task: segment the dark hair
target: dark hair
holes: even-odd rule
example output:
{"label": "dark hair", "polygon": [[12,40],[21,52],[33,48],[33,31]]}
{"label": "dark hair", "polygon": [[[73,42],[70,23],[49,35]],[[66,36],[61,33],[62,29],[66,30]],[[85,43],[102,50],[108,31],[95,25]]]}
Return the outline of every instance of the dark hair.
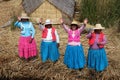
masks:
{"label": "dark hair", "polygon": [[96,28],[94,31],[95,33],[99,33],[103,30],[99,29],[97,30]]}
{"label": "dark hair", "polygon": [[100,29],[96,29],[93,31],[97,32],[98,31],[103,31]]}
{"label": "dark hair", "polygon": [[29,21],[29,19],[22,19],[20,20],[24,22],[25,21]]}
{"label": "dark hair", "polygon": [[70,30],[71,29],[72,31],[72,26],[76,26],[76,30],[79,28],[77,24],[71,24]]}
{"label": "dark hair", "polygon": [[52,24],[47,24],[49,25],[45,25],[46,28],[52,28]]}

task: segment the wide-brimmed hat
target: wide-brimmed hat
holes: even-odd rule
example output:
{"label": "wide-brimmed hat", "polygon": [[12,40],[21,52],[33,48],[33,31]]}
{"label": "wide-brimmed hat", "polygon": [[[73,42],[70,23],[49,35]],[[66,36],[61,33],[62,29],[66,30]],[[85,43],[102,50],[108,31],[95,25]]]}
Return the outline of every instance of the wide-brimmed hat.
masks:
{"label": "wide-brimmed hat", "polygon": [[104,26],[103,28],[101,24],[96,24],[94,28],[93,27],[94,31],[96,29],[105,29]]}
{"label": "wide-brimmed hat", "polygon": [[71,24],[72,25],[78,25],[78,22],[74,20],[73,20]]}
{"label": "wide-brimmed hat", "polygon": [[30,17],[27,17],[29,16],[25,13],[22,13],[21,15],[21,19],[30,19]]}
{"label": "wide-brimmed hat", "polygon": [[45,22],[45,26],[46,25],[52,24],[51,20],[49,19],[48,18]]}

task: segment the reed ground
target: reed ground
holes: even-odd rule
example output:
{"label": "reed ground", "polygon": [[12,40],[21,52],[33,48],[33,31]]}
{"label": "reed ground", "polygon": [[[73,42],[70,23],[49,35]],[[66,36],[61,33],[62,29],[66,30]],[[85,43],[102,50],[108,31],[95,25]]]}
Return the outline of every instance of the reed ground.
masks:
{"label": "reed ground", "polygon": [[[92,71],[90,71],[86,66],[82,71],[76,70],[72,70],[67,68],[63,63],[64,54],[66,45],[67,45],[67,35],[63,29],[59,26],[57,26],[57,29],[60,36],[60,49],[59,47],[60,55],[60,59],[55,63],[48,61],[46,63],[42,63],[41,60],[39,53],[37,58],[33,59],[28,62],[24,60],[21,60],[18,56],[18,50],[17,45],[18,47],[18,41],[20,34],[20,30],[18,29],[14,30],[16,31],[11,31],[11,26],[4,28],[0,28],[0,80],[42,80],[120,80],[120,38],[120,33],[118,33],[116,32],[116,28],[111,28],[107,29],[104,31],[106,35],[108,42],[105,47],[107,53],[109,64],[108,68],[104,71],[100,73],[99,73]],[[10,19],[10,18],[13,14],[13,9],[17,15],[18,14],[17,11],[20,10],[19,4],[20,0],[12,0],[8,2],[0,2],[0,26],[4,24],[6,21]],[[41,38],[41,32],[38,27],[38,25],[35,25],[36,33],[35,37],[37,44],[38,52],[40,52],[39,50]],[[88,41],[85,36],[87,34],[82,34],[81,38],[81,42],[84,48],[86,58],[87,58],[88,46]]]}

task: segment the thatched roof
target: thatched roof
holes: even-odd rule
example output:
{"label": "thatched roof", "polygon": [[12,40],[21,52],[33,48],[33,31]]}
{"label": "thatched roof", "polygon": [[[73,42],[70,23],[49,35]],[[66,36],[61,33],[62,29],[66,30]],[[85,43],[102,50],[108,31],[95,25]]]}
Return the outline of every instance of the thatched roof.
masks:
{"label": "thatched roof", "polygon": [[[61,11],[66,14],[70,17],[73,17],[74,12],[75,0],[48,0],[49,2]],[[33,11],[34,13],[34,10],[38,8],[45,0],[23,0],[23,4],[22,2],[23,7],[26,12],[26,13],[31,14]]]}

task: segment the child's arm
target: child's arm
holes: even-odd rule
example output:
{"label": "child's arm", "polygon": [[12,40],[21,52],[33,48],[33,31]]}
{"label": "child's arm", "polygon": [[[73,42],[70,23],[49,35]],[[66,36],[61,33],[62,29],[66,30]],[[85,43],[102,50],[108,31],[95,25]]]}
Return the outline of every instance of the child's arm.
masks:
{"label": "child's arm", "polygon": [[32,43],[33,40],[35,35],[35,30],[32,23],[30,21],[31,33],[31,38],[29,42],[30,43]]}
{"label": "child's arm", "polygon": [[83,24],[79,29],[80,33],[83,32],[86,26],[86,24]]}
{"label": "child's arm", "polygon": [[66,32],[70,31],[69,30],[69,27],[65,24],[64,23],[63,19],[61,19],[60,21],[61,23],[62,28],[63,27]]}
{"label": "child's arm", "polygon": [[17,21],[14,23],[14,27],[15,26],[19,28],[21,27],[21,22]]}
{"label": "child's arm", "polygon": [[85,28],[88,21],[87,17],[86,20],[85,18],[83,23],[85,23],[79,28],[80,32],[80,33],[84,31]]}
{"label": "child's arm", "polygon": [[39,25],[39,29],[42,30],[44,30],[45,27],[43,27],[45,26],[40,23]]}
{"label": "child's arm", "polygon": [[57,30],[55,30],[56,42],[59,43],[59,34],[58,36]]}
{"label": "child's arm", "polygon": [[57,47],[59,47],[59,43],[60,39],[59,41],[59,36],[57,32],[57,30],[55,30],[56,41],[57,43]]}
{"label": "child's arm", "polygon": [[43,25],[42,24],[43,19],[41,17],[39,20],[39,28],[40,30],[44,30],[45,26]]}
{"label": "child's arm", "polygon": [[103,41],[98,43],[99,44],[105,45],[107,42],[107,40],[104,34]]}
{"label": "child's arm", "polygon": [[30,23],[32,34],[31,38],[34,38],[35,34],[35,30],[32,23],[30,21]]}
{"label": "child's arm", "polygon": [[62,26],[67,33],[69,30],[68,26],[67,25],[63,23]]}
{"label": "child's arm", "polygon": [[91,31],[90,33],[85,36],[89,39],[90,37],[91,39],[91,33],[92,35]]}
{"label": "child's arm", "polygon": [[21,28],[21,21],[20,23],[21,18],[19,17],[18,16],[18,21],[15,22],[14,25],[15,26],[19,28]]}

